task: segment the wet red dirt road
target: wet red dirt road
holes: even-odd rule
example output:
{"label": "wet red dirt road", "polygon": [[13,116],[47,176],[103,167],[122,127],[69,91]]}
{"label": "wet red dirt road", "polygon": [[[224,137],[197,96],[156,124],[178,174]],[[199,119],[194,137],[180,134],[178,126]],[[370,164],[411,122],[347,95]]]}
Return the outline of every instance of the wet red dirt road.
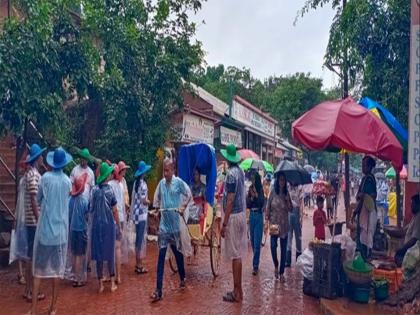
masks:
{"label": "wet red dirt road", "polygon": [[[272,263],[268,239],[267,244],[263,247],[259,274],[253,277],[251,267],[252,255],[250,250],[243,266],[243,277],[244,299],[242,303],[231,304],[222,301],[223,294],[232,288],[232,274],[230,264],[222,263],[219,277],[213,279],[210,266],[209,249],[202,246],[199,255],[199,266],[186,265],[187,279],[187,288],[181,292],[178,288],[179,284],[179,276],[171,272],[168,264],[165,265],[164,290],[163,300],[155,304],[150,303],[150,294],[154,291],[156,278],[157,244],[149,242],[146,263],[149,273],[144,275],[135,275],[134,270],[134,258],[130,257],[130,263],[123,267],[123,282],[115,293],[110,292],[109,285],[102,294],[97,294],[97,282],[93,275],[89,276],[88,285],[81,288],[73,288],[70,282],[66,281],[61,282],[57,308],[57,314],[238,314],[260,314],[315,315],[322,314],[318,300],[310,297],[304,296],[302,292],[302,275],[292,267],[286,271],[286,283],[282,284],[274,279]],[[17,267],[11,267],[4,269],[0,269],[0,314],[24,314],[30,309],[30,305],[22,297],[24,286],[17,284]],[[46,287],[47,281],[44,281],[42,286],[48,298],[39,303],[38,314],[47,314],[51,296],[50,287]],[[311,216],[304,219],[304,247],[313,234],[313,228],[311,224]]]}

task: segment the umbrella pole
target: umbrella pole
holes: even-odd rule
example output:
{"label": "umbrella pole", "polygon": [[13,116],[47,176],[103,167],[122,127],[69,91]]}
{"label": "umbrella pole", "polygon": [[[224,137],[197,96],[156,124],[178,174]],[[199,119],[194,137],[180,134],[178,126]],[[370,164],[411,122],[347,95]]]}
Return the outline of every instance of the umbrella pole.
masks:
{"label": "umbrella pole", "polygon": [[334,210],[333,221],[332,237],[332,243],[334,243],[335,233],[336,226],[337,216],[337,210],[334,206],[333,212]]}
{"label": "umbrella pole", "polygon": [[398,171],[396,171],[396,191],[397,209],[397,225],[400,229],[402,226],[402,222],[403,216],[401,206],[401,190],[400,175]]}
{"label": "umbrella pole", "polygon": [[346,226],[349,226],[351,214],[350,211],[350,180],[349,171],[350,167],[349,154],[345,152],[344,156],[345,160],[345,184],[344,201],[345,205],[346,221]]}

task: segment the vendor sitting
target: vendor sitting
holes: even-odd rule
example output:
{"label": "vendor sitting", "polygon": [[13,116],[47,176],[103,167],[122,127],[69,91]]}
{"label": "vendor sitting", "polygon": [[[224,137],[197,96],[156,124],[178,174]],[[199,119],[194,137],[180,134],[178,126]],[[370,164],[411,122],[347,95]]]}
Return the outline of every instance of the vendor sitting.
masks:
{"label": "vendor sitting", "polygon": [[405,237],[404,245],[396,252],[395,257],[395,261],[398,266],[401,266],[405,255],[408,250],[409,249],[416,244],[416,242],[420,240],[420,194],[414,194],[411,199],[411,210],[413,214],[412,220],[408,225],[407,231]]}
{"label": "vendor sitting", "polygon": [[201,179],[201,175],[198,169],[194,169],[193,178],[193,182],[190,187],[195,204],[195,207],[191,207],[188,220],[188,224],[197,224],[203,221],[205,213],[205,208],[207,203],[206,198],[206,186],[202,183]]}

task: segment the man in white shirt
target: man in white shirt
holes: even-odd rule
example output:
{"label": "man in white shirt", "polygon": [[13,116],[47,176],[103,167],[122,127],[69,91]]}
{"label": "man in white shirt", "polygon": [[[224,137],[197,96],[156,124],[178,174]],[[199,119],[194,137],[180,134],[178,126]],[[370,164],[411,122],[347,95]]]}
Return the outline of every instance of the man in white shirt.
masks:
{"label": "man in white shirt", "polygon": [[92,160],[92,156],[91,156],[89,151],[87,148],[83,148],[78,154],[80,158],[79,164],[74,167],[70,175],[70,179],[73,184],[75,180],[75,179],[80,176],[86,173],[88,177],[86,182],[84,191],[82,195],[85,199],[89,201],[90,200],[90,196],[91,190],[94,186],[95,184],[95,178],[94,173],[90,167],[88,166],[88,162]]}

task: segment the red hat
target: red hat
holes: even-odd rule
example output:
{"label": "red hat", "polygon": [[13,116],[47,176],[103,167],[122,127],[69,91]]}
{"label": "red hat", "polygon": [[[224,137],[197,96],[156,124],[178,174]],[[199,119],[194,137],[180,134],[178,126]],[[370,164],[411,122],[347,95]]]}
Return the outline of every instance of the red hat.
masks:
{"label": "red hat", "polygon": [[131,167],[127,165],[126,165],[124,161],[120,161],[118,164],[118,169],[119,171],[117,172],[120,172],[126,169],[128,169]]}
{"label": "red hat", "polygon": [[83,193],[85,188],[85,183],[86,185],[88,175],[87,173],[83,173],[83,174],[77,177],[74,182],[72,187],[71,196],[76,196]]}

